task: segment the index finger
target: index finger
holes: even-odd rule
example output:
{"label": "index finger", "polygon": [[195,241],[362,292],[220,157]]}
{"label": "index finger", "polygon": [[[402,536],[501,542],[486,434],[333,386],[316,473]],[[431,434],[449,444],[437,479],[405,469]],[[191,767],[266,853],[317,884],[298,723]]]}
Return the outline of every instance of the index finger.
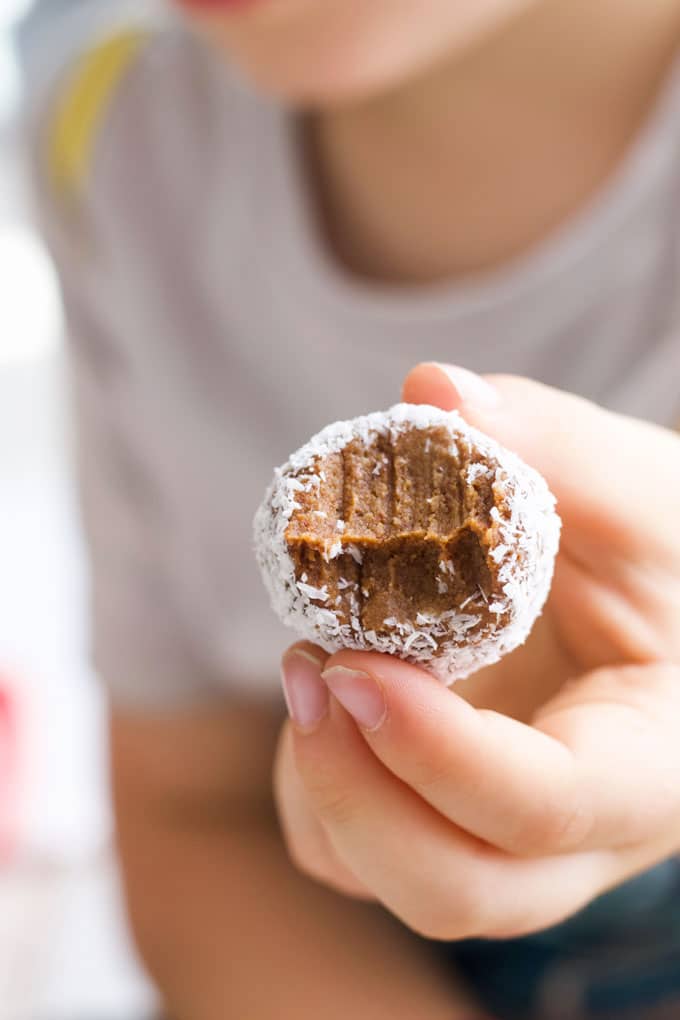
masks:
{"label": "index finger", "polygon": [[[474,836],[515,855],[537,856],[621,845],[646,836],[655,812],[660,823],[678,799],[661,792],[652,811],[653,792],[668,790],[670,779],[677,784],[680,770],[680,756],[673,751],[672,742],[661,742],[659,728],[636,716],[635,706],[625,704],[622,687],[630,686],[630,671],[600,671],[577,684],[570,709],[547,708],[542,730],[488,710],[477,710],[418,667],[374,653],[342,652],[328,659],[323,675],[334,696],[353,715],[373,753],[393,773],[447,819]],[[374,699],[370,709],[376,717],[379,696],[385,706],[379,724],[369,727],[369,691]]]}
{"label": "index finger", "polygon": [[[568,749],[553,738],[495,712],[476,709],[423,670],[408,663],[375,653],[340,652],[328,660],[323,676],[334,696],[355,718],[373,752],[390,771],[451,822],[493,846],[514,854],[539,855],[571,849],[584,839],[590,823],[581,810],[574,790],[576,765]],[[356,715],[368,703],[369,688],[379,691],[385,706],[381,723],[370,728],[368,714]]]}

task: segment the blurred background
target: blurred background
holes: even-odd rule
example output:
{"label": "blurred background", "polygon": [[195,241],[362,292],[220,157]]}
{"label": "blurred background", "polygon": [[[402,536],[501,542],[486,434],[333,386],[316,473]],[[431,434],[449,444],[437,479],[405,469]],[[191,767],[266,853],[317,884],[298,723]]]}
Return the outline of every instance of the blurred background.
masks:
{"label": "blurred background", "polygon": [[12,30],[31,0],[0,0],[0,800],[9,810],[0,814],[0,1020],[143,1020],[154,1012],[153,995],[136,961],[125,925],[113,853],[107,789],[105,735],[101,695],[86,663],[85,575],[70,462],[63,359],[61,309],[52,266],[32,223],[30,200],[22,168],[19,119],[20,77]]}

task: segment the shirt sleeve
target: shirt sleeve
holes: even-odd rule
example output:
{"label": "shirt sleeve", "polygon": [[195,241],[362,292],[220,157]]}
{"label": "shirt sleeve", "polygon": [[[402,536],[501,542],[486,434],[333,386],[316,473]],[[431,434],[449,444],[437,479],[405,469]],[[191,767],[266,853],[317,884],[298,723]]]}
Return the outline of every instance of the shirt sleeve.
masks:
{"label": "shirt sleeve", "polygon": [[21,72],[23,101],[22,120],[27,140],[40,171],[50,178],[50,183],[62,191],[83,185],[93,158],[93,151],[110,102],[154,24],[149,5],[128,0],[39,0],[21,22],[17,31],[17,48]]}
{"label": "shirt sleeve", "polygon": [[[144,27],[119,23],[114,29],[98,21],[96,34],[78,32],[82,45],[77,45],[66,26],[81,8],[98,5],[50,1],[38,6],[30,48],[46,46],[52,32],[69,36],[47,76],[34,83],[29,102],[32,111],[31,164],[39,223],[59,274],[65,312],[81,513],[89,552],[92,661],[114,705],[141,711],[173,710],[221,695],[178,597],[177,570],[173,558],[172,514],[164,498],[163,457],[167,455],[154,427],[148,375],[141,381],[137,351],[143,351],[144,337],[130,337],[119,310],[131,301],[130,272],[124,249],[124,209],[116,189],[116,166],[136,159],[126,142],[126,122],[136,114],[128,84],[143,67],[153,43]],[[45,12],[54,8],[66,21]],[[100,159],[102,145],[110,158]]]}
{"label": "shirt sleeve", "polygon": [[141,0],[135,3],[130,0],[37,0],[20,22],[15,35],[23,82],[25,116],[32,123],[43,114],[58,92],[60,79],[77,65],[78,60],[101,40],[108,39],[134,27],[150,26],[153,22],[152,5]]}

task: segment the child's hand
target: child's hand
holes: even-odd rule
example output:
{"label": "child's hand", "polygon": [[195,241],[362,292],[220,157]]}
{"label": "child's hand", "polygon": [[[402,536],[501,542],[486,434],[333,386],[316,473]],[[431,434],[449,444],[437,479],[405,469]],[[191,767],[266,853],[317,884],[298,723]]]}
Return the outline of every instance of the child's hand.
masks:
{"label": "child's hand", "polygon": [[505,660],[450,691],[415,666],[373,653],[343,652],[330,657],[309,644],[297,644],[283,656],[287,695],[297,724],[284,727],[274,778],[280,813],[292,857],[304,871],[351,894],[377,898],[413,929],[431,937],[511,936],[554,924],[607,889],[680,849],[680,439],[668,431],[610,414],[577,398],[517,378],[491,377],[492,391],[468,373],[423,364],[407,377],[404,398],[461,410],[467,420],[517,452],[543,473],[557,496],[564,529],[552,592],[545,612],[527,644]]}

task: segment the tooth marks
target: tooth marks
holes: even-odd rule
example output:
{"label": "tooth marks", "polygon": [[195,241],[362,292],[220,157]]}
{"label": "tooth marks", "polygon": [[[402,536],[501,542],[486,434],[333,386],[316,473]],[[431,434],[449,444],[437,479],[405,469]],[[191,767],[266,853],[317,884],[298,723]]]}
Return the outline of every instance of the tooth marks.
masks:
{"label": "tooth marks", "polygon": [[384,448],[381,454],[383,458],[384,469],[386,477],[386,502],[387,522],[390,534],[394,529],[395,506],[395,478],[394,451],[391,439],[389,435],[384,438]]}
{"label": "tooth marks", "polygon": [[450,437],[439,434],[436,439],[432,461],[433,481],[432,507],[433,513],[429,529],[435,534],[443,536],[449,535],[464,523],[464,505],[461,501],[459,483],[459,453],[457,448],[452,452]]}
{"label": "tooth marks", "polygon": [[[369,446],[357,439],[313,467],[320,480],[300,501],[289,522],[286,538],[298,581],[307,575],[306,583],[329,592],[327,607],[352,626],[384,634],[388,628],[384,620],[413,621],[419,613],[439,615],[452,609],[480,614],[480,624],[489,618],[488,600],[479,593],[494,597],[494,580],[486,559],[485,535],[492,524],[490,510],[494,503],[490,472],[482,460],[470,476],[470,451],[464,442],[453,441],[447,429],[442,427],[376,436]],[[473,610],[463,608],[475,603]]]}

